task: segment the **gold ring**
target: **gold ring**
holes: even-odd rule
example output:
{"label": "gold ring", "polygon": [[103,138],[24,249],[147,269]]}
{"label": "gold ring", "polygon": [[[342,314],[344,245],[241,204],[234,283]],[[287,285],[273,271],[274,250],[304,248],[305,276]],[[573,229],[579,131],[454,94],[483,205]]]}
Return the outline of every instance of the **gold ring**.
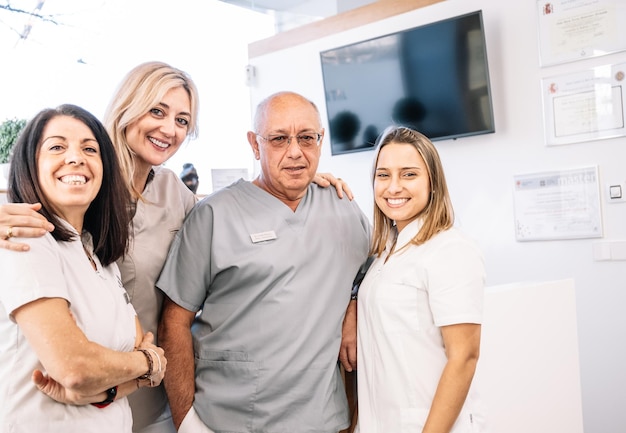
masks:
{"label": "gold ring", "polygon": [[9,226],[6,231],[7,240],[8,239],[10,239],[13,235],[12,231],[12,227],[10,226]]}

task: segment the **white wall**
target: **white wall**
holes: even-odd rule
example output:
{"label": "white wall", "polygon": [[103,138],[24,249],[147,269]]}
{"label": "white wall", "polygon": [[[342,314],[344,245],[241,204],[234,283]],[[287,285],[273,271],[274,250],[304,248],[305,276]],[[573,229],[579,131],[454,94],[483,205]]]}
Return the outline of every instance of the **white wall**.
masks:
{"label": "white wall", "polygon": [[[319,52],[328,49],[476,10],[483,9],[497,133],[436,143],[444,163],[459,224],[480,242],[486,258],[489,285],[574,279],[576,289],[584,427],[588,433],[623,433],[626,422],[626,274],[625,261],[597,262],[592,259],[592,239],[538,242],[516,242],[514,232],[513,175],[598,165],[601,183],[615,179],[626,180],[626,137],[550,147],[544,145],[540,80],[545,77],[584,70],[593,66],[626,61],[626,52],[541,69],[539,62],[535,1],[467,0],[449,0],[440,3],[288,49],[250,59],[257,72],[257,81],[251,89],[252,106],[276,90],[295,90],[314,100],[326,118]],[[329,143],[325,143],[320,168],[348,181],[365,213],[371,215],[372,203],[370,181],[371,151],[331,157]],[[626,240],[626,204],[607,204],[603,197],[604,240]],[[536,312],[527,311],[528,321],[534,321]]]}

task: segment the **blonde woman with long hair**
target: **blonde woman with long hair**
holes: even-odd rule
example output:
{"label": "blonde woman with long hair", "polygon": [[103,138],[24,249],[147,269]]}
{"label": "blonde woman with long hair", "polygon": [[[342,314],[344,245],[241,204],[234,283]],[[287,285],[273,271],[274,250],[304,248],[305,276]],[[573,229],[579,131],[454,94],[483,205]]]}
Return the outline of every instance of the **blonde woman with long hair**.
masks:
{"label": "blonde woman with long hair", "polygon": [[482,256],[474,242],[454,226],[454,216],[442,165],[437,150],[427,137],[409,128],[394,126],[386,130],[378,139],[372,180],[375,200],[371,254],[376,257],[360,287],[358,299],[358,407],[359,419],[356,431],[362,433],[389,433],[429,432],[446,433],[483,432],[483,416],[472,382],[479,354],[482,314],[483,292],[485,276]]}

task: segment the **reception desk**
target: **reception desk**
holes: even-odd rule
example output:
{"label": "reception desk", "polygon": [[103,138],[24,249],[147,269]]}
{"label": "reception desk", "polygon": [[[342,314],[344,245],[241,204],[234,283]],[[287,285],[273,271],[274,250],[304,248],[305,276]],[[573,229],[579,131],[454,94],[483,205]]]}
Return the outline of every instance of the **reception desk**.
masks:
{"label": "reception desk", "polygon": [[524,283],[487,287],[484,322],[482,331],[481,354],[476,379],[481,382],[482,393],[491,433],[583,433],[582,405],[580,380],[575,291],[573,279],[549,282]]}

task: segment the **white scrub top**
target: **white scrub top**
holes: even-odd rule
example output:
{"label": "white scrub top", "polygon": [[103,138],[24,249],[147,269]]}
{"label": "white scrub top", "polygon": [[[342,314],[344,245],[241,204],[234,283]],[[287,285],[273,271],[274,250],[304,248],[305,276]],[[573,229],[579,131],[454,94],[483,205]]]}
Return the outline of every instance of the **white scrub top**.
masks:
{"label": "white scrub top", "polygon": [[[40,298],[53,297],[66,299],[79,327],[91,341],[117,351],[133,351],[136,333],[135,312],[122,285],[117,264],[112,264],[103,268],[96,255],[97,273],[92,267],[85,253],[80,239],[69,242],[57,242],[49,233],[42,237],[29,239],[17,238],[18,242],[28,243],[31,249],[27,252],[17,253],[0,248],[0,274],[2,278],[0,286],[0,403],[0,432],[22,433],[45,432],[95,433],[100,432],[130,433],[132,426],[132,419],[130,407],[126,398],[119,398],[103,410],[91,405],[75,406],[58,403],[37,389],[31,378],[34,369],[44,370],[34,351],[12,318],[12,312],[21,306]],[[92,248],[89,234],[82,236],[88,250]]]}
{"label": "white scrub top", "polygon": [[[372,264],[359,290],[358,305],[358,383],[359,433],[417,433],[421,432],[429,412],[438,382],[447,360],[439,327],[462,323],[481,323],[485,275],[482,255],[475,244],[455,227],[440,233],[421,246],[411,245],[400,251],[419,230],[421,222],[417,220],[407,225],[399,234],[395,252],[385,264],[386,252]],[[453,428],[452,433],[482,433],[482,415],[473,384],[461,414]]]}

